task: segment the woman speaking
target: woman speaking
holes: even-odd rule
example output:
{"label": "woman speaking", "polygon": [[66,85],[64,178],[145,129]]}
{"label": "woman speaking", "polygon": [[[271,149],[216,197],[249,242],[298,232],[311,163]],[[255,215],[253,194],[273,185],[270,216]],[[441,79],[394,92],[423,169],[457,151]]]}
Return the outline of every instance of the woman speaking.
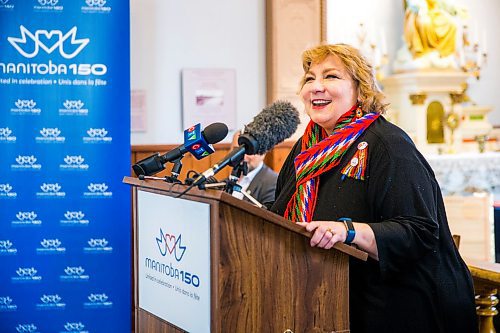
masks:
{"label": "woman speaking", "polygon": [[477,328],[472,280],[469,272],[453,242],[448,225],[440,189],[431,168],[404,131],[381,117],[386,108],[382,94],[376,85],[372,68],[356,49],[347,45],[322,45],[305,51],[302,57],[304,72],[299,93],[310,120],[305,132],[292,149],[279,175],[276,192],[276,200],[271,210],[306,228],[312,235],[310,245],[330,250],[336,242],[353,244],[370,254],[367,262],[350,258],[350,314],[351,332],[419,332],[476,332]]}

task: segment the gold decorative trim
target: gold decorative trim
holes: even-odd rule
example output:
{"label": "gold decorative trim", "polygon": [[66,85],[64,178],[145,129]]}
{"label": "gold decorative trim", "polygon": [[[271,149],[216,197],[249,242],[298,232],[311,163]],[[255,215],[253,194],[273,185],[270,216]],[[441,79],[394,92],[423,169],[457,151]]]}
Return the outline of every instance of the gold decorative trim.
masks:
{"label": "gold decorative trim", "polygon": [[422,105],[424,104],[427,97],[427,95],[422,93],[420,94],[413,94],[409,95],[409,97],[413,105]]}
{"label": "gold decorative trim", "polygon": [[452,104],[459,104],[465,101],[464,100],[465,95],[463,92],[457,93],[459,92],[453,92],[449,94],[452,102]]}

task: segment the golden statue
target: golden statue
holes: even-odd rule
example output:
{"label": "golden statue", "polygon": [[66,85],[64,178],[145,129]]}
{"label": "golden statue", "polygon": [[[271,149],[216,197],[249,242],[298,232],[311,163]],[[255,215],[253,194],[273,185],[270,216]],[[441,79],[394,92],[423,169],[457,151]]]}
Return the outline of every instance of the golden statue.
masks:
{"label": "golden statue", "polygon": [[455,52],[457,29],[453,16],[457,15],[457,9],[448,5],[441,1],[437,0],[403,0],[405,11],[404,36],[406,42],[409,50],[415,59],[435,51],[438,52],[440,57],[443,58],[450,56]]}

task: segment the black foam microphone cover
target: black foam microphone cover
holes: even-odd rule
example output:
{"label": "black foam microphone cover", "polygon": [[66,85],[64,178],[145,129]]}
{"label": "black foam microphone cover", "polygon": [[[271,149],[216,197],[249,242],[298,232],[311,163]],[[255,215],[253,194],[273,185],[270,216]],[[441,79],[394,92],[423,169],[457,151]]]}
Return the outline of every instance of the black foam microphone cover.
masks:
{"label": "black foam microphone cover", "polygon": [[209,144],[213,144],[217,143],[221,141],[226,137],[228,133],[228,129],[227,125],[223,123],[217,122],[218,123],[213,123],[209,125],[204,129],[203,134],[203,135],[205,139]]}
{"label": "black foam microphone cover", "polygon": [[[275,146],[291,136],[297,129],[300,119],[297,109],[289,101],[276,101],[265,108],[255,117],[252,122],[245,126],[243,134],[239,136],[238,143],[247,149],[246,154],[264,154]],[[246,146],[251,147],[249,136],[257,143],[257,148],[251,152]]]}

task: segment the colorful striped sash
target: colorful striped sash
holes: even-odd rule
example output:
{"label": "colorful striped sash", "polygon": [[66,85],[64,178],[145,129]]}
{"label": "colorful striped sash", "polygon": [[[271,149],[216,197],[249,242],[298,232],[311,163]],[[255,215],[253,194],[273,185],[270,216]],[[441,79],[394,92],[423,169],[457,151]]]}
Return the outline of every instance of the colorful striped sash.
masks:
{"label": "colorful striped sash", "polygon": [[314,122],[310,121],[302,138],[302,145],[301,152],[296,156],[294,161],[296,173],[296,191],[289,201],[283,217],[295,222],[304,221],[311,222],[315,208],[319,183],[319,175],[330,170],[339,164],[342,157],[348,149],[364,131],[367,128],[379,117],[379,113],[372,113],[366,114],[360,118],[355,118],[355,113],[353,108],[340,117],[334,130],[332,135],[328,136],[325,130]]}

